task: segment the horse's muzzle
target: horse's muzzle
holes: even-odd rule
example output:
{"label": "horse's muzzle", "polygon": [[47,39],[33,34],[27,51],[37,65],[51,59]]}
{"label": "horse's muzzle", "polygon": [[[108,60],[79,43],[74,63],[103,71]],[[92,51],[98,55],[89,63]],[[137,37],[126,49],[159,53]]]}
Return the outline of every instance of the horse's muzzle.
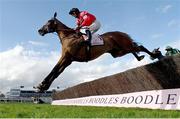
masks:
{"label": "horse's muzzle", "polygon": [[41,36],[44,36],[45,34],[45,32],[41,29],[39,29],[38,32]]}

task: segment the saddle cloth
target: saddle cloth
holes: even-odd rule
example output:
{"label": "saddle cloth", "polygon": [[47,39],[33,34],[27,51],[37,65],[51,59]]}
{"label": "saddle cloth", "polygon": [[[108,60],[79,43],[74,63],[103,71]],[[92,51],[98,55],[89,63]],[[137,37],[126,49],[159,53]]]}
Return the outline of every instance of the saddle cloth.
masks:
{"label": "saddle cloth", "polygon": [[98,34],[93,34],[92,37],[91,42],[91,46],[102,45],[104,45],[104,41],[102,37]]}

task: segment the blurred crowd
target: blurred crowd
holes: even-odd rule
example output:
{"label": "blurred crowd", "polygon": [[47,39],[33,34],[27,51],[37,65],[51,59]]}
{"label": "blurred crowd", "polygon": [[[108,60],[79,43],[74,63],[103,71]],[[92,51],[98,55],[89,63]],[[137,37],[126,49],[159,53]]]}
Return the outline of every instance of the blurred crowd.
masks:
{"label": "blurred crowd", "polygon": [[[163,55],[159,49],[161,48],[154,49],[152,52],[154,54],[156,54],[156,56],[159,60],[165,57],[169,56],[173,56],[180,55],[180,50],[176,48],[170,47],[172,46],[168,46],[164,49],[166,50],[165,55],[166,56]],[[155,59],[151,57],[152,61],[153,60]]]}

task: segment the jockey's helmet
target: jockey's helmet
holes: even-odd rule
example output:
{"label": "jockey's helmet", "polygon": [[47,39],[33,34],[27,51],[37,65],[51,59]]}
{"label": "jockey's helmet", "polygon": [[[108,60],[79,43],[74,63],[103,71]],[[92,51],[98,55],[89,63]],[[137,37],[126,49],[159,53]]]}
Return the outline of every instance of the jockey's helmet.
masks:
{"label": "jockey's helmet", "polygon": [[71,15],[75,13],[77,16],[80,12],[78,8],[72,8],[69,12],[70,16]]}
{"label": "jockey's helmet", "polygon": [[167,46],[166,49],[167,50],[171,50],[173,48],[171,46]]}

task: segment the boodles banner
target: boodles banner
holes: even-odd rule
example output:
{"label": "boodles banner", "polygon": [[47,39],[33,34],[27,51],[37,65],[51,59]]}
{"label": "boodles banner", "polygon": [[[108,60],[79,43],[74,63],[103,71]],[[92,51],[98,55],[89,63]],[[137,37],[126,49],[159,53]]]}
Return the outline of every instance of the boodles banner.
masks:
{"label": "boodles banner", "polygon": [[176,89],[172,89],[160,90],[147,91],[130,93],[125,94],[107,95],[102,95],[85,97],[69,99],[61,100],[54,100],[52,103],[52,105],[68,105],[87,106],[102,106],[121,107],[134,107],[145,108],[156,109],[175,110],[180,110],[180,88]]}

